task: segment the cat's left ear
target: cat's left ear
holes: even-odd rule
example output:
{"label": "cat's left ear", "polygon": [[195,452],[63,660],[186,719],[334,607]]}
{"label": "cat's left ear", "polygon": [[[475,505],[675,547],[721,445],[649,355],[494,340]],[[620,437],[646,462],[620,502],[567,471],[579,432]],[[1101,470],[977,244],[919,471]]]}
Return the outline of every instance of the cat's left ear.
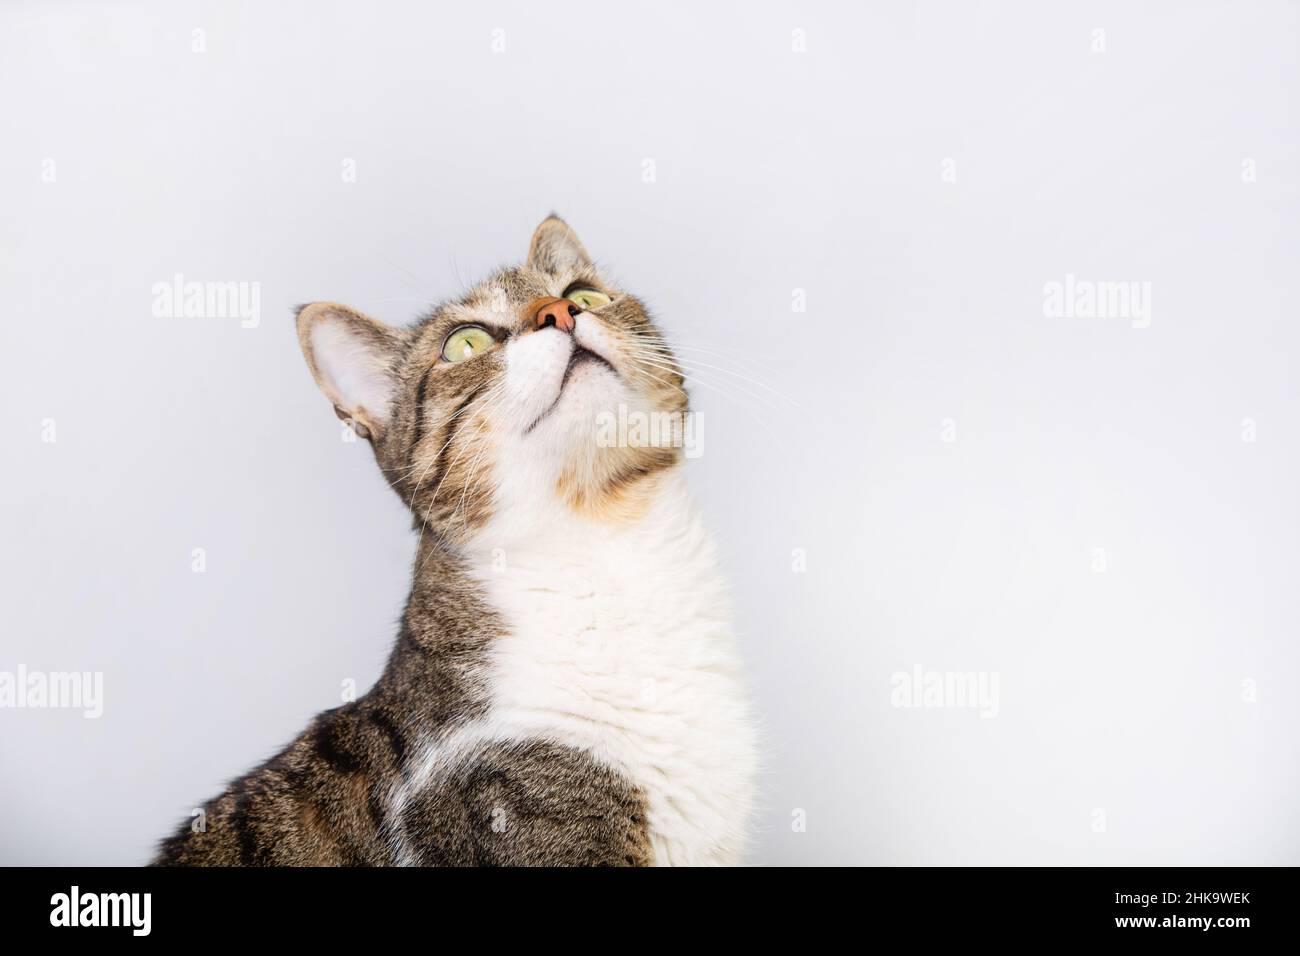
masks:
{"label": "cat's left ear", "polygon": [[352,421],[355,429],[364,437],[374,440],[381,436],[388,423],[396,388],[396,367],[404,339],[398,331],[353,309],[336,303],[321,302],[304,306],[297,314],[297,331],[303,354],[317,384],[334,406],[339,418]]}
{"label": "cat's left ear", "polygon": [[537,227],[531,240],[527,264],[531,268],[550,273],[557,273],[592,265],[591,259],[574,230],[558,216],[552,214]]}

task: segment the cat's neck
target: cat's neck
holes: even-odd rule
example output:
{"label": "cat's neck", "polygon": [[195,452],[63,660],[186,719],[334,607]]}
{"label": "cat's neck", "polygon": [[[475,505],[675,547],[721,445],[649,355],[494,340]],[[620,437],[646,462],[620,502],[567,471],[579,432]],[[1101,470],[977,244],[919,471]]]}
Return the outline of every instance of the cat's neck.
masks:
{"label": "cat's neck", "polygon": [[653,485],[636,513],[611,521],[596,520],[555,500],[512,498],[508,492],[490,518],[465,543],[453,544],[426,534],[421,539],[412,596],[422,603],[475,600],[481,595],[518,591],[580,595],[592,590],[610,595],[633,594],[646,601],[648,590],[667,596],[691,590],[722,591],[712,543],[690,494],[682,467],[674,467],[652,477]]}
{"label": "cat's neck", "polygon": [[622,554],[631,549],[645,552],[648,557],[659,554],[681,556],[682,549],[705,542],[699,513],[691,497],[683,469],[679,466],[648,477],[634,505],[617,514],[593,516],[553,497],[532,502],[523,494],[503,495],[504,506],[496,512],[465,550],[472,568],[500,571],[502,562],[542,573],[558,560],[576,564],[591,562],[595,571],[611,551]]}

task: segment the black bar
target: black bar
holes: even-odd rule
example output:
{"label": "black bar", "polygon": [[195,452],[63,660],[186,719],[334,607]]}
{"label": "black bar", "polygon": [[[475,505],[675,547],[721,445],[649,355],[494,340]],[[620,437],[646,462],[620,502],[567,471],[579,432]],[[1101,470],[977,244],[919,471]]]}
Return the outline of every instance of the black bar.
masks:
{"label": "black bar", "polygon": [[[675,874],[631,871],[379,870],[182,870],[75,868],[4,869],[0,911],[6,941],[76,935],[81,943],[137,938],[208,943],[283,939],[295,942],[375,941],[375,933],[414,933],[433,947],[452,944],[446,933],[532,931],[557,941],[566,931],[590,945],[596,928],[621,926],[637,940],[682,941],[689,927],[703,922],[711,934],[842,931],[865,943],[901,934],[921,942],[1132,940],[1180,946],[1201,938],[1223,945],[1294,939],[1296,870],[1289,868],[921,868],[692,870]],[[51,925],[70,910],[74,885],[84,912],[120,910],[118,927]],[[143,936],[143,895],[131,911],[119,896],[102,908],[98,894],[149,894],[149,933]],[[60,913],[60,893],[69,905]]]}

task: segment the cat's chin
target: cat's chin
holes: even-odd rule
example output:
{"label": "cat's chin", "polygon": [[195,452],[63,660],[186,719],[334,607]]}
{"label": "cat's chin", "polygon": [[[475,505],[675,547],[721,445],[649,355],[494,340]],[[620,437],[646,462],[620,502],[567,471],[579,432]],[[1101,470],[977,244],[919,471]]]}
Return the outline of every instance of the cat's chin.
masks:
{"label": "cat's chin", "polygon": [[602,413],[615,410],[628,399],[622,381],[607,361],[591,352],[577,350],[569,361],[554,399],[523,431],[524,437],[543,443],[585,441],[594,439],[596,420]]}

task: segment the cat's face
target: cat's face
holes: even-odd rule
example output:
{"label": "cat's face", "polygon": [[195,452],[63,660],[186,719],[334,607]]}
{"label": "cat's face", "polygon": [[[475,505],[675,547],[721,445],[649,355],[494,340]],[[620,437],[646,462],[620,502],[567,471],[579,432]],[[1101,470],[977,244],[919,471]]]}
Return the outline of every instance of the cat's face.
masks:
{"label": "cat's face", "polygon": [[[639,301],[600,276],[572,229],[554,216],[537,227],[525,265],[503,269],[456,300],[444,303],[410,328],[393,328],[335,303],[314,303],[298,312],[298,334],[310,369],[337,412],[371,442],[384,476],[415,513],[416,523],[448,540],[465,540],[497,514],[548,516],[576,513],[601,522],[635,518],[660,476],[681,459],[671,424],[687,412],[687,400],[676,361]],[[650,415],[671,427],[655,429],[619,427],[619,423],[646,421]]]}

